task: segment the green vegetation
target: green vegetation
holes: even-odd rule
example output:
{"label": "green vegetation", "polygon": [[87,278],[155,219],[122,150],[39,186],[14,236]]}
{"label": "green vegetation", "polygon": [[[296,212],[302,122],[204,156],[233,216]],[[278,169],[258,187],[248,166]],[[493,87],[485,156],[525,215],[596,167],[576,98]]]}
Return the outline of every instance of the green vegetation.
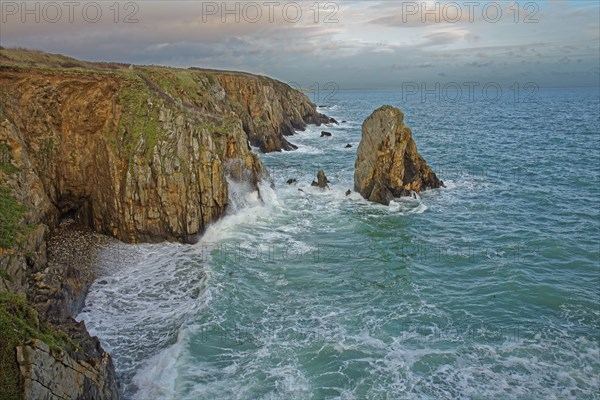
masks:
{"label": "green vegetation", "polygon": [[126,153],[124,155],[126,160],[133,161],[133,156],[140,138],[144,137],[146,144],[146,154],[151,154],[153,148],[158,140],[164,133],[159,126],[157,109],[149,106],[148,101],[157,102],[156,96],[150,90],[148,86],[142,79],[135,77],[125,81],[119,92],[118,102],[122,107],[123,113],[119,121],[118,131],[119,135],[119,148]]}
{"label": "green vegetation", "polygon": [[25,299],[18,295],[0,291],[0,366],[0,397],[4,400],[22,398],[22,384],[18,367],[15,347],[24,343],[31,339],[38,339],[44,342],[54,351],[62,350],[68,345],[73,345],[65,333],[54,328],[47,324],[40,321],[36,311],[28,305]]}
{"label": "green vegetation", "polygon": [[173,98],[179,98],[186,102],[196,105],[201,104],[206,101],[206,90],[205,83],[215,79],[208,74],[198,72],[191,70],[185,70],[170,68],[159,68],[153,67],[151,68],[142,68],[139,71],[144,77],[154,83],[167,94]]}
{"label": "green vegetation", "polygon": [[207,78],[208,82],[211,85],[213,85],[217,82],[212,74],[202,74],[203,76]]}
{"label": "green vegetation", "polygon": [[[147,145],[143,155],[150,155],[155,145],[165,132],[158,120],[158,110],[160,104],[170,104],[181,101],[186,106],[199,106],[209,101],[205,85],[212,80],[214,83],[214,78],[209,74],[196,71],[157,67],[141,67],[136,69],[123,79],[119,94],[118,102],[122,107],[123,113],[120,119],[118,130],[119,138],[114,144],[124,152],[125,159],[131,164],[139,142],[142,137]],[[232,129],[232,122],[227,118],[218,125],[208,123],[204,125],[211,133],[224,134]],[[178,113],[186,112],[185,107],[176,109]],[[150,100],[153,106],[148,105]]]}
{"label": "green vegetation", "polygon": [[222,135],[226,135],[234,129],[238,122],[237,118],[226,117],[219,121],[221,123],[217,125],[213,122],[207,122],[200,125],[200,129],[206,129],[209,133],[213,134]]}
{"label": "green vegetation", "polygon": [[11,157],[10,156],[10,150],[7,144],[3,143],[0,143],[0,171],[1,171],[8,175],[12,175],[20,170],[10,162]]}
{"label": "green vegetation", "polygon": [[15,199],[8,189],[0,187],[0,248],[11,248],[17,244],[17,239],[19,235],[23,234],[24,228],[19,225],[20,221],[27,210],[26,207]]}
{"label": "green vegetation", "polygon": [[12,282],[12,277],[8,272],[4,270],[0,270],[0,278],[4,279],[5,281]]}

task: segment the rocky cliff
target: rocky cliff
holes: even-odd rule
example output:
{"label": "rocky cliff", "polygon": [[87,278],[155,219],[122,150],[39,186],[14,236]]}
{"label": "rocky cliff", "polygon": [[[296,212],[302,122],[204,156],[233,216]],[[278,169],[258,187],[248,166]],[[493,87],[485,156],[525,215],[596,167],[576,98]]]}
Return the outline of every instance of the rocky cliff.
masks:
{"label": "rocky cliff", "polygon": [[[264,173],[263,165],[251,149],[249,143],[269,152],[294,148],[284,137],[311,123],[328,123],[333,121],[318,112],[305,95],[276,80],[242,73],[82,62],[62,56],[30,51],[1,49],[0,54],[0,257],[0,290],[25,294],[44,320],[49,320],[60,331],[73,322],[68,319],[80,310],[90,279],[81,275],[77,265],[48,266],[47,242],[50,233],[64,217],[72,218],[95,231],[129,242],[174,240],[190,243],[227,210],[228,202],[228,181],[244,181],[255,188]],[[46,384],[51,377],[41,375],[36,363],[68,367],[61,375],[65,385],[85,384],[92,398],[115,398],[114,382],[100,385],[106,377],[113,377],[112,363],[106,362],[103,351],[63,354],[47,351],[43,344],[20,341],[19,366],[22,372],[19,384],[27,390],[26,397],[37,398],[40,390],[53,391]],[[96,367],[95,373],[88,376],[72,363],[81,361]],[[92,348],[93,337],[81,339],[79,348]],[[77,389],[69,389],[64,398],[78,398]]]}
{"label": "rocky cliff", "polygon": [[388,205],[393,198],[410,195],[410,191],[419,192],[427,189],[438,188],[443,185],[418,152],[409,127],[404,124],[404,114],[398,109],[391,106],[382,106],[371,114],[364,122],[362,126],[362,138],[358,147],[354,181],[355,190],[368,200],[383,204]]}
{"label": "rocky cliff", "polygon": [[215,73],[216,87],[223,89],[232,107],[232,111],[240,117],[244,129],[252,145],[258,147],[265,152],[296,149],[297,147],[286,140],[285,136],[292,136],[295,130],[304,130],[307,124],[313,124],[317,125],[335,123],[337,121],[315,111],[315,105],[308,100],[305,95],[290,88],[287,84],[264,77],[247,75],[220,73]]}

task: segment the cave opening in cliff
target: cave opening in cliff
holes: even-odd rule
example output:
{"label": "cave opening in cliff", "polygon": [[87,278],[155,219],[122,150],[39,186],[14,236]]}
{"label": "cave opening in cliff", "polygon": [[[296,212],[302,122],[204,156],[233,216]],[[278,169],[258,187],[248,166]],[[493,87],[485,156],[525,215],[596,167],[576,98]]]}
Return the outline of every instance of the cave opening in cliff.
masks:
{"label": "cave opening in cliff", "polygon": [[71,196],[67,196],[60,199],[58,203],[59,217],[58,215],[57,223],[59,224],[68,220],[72,220],[82,225],[92,227],[92,205],[88,198],[75,198]]}

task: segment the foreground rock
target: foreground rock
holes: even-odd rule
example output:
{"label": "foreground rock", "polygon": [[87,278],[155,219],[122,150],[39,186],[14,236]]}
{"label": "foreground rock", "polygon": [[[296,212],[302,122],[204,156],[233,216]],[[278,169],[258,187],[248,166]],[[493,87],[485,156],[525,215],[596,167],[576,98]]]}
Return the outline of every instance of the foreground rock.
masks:
{"label": "foreground rock", "polygon": [[36,310],[29,305],[24,296],[0,291],[0,358],[2,362],[0,370],[0,399],[22,399],[26,400],[57,399],[118,400],[121,396],[115,378],[115,371],[110,355],[100,345],[98,338],[90,336],[83,322],[77,322],[70,317],[57,324],[51,324],[43,320]]}
{"label": "foreground rock", "polygon": [[374,111],[364,122],[362,128],[362,139],[358,147],[354,179],[355,185],[354,189],[368,200],[386,205],[395,197],[408,196],[412,191],[417,192],[428,189],[437,188],[443,185],[418,152],[409,127],[403,123],[404,115],[399,109],[386,105]]}
{"label": "foreground rock", "polygon": [[[23,381],[23,398],[27,400],[50,399],[90,399],[117,400],[121,398],[119,391],[115,384],[114,366],[108,353],[103,350],[98,342],[96,348],[88,349],[83,354],[85,359],[81,359],[81,352],[73,355],[61,350],[51,350],[48,345],[38,339],[34,339],[21,346],[16,346],[17,360]],[[97,340],[89,337],[88,341]],[[83,332],[86,326],[82,326]]]}

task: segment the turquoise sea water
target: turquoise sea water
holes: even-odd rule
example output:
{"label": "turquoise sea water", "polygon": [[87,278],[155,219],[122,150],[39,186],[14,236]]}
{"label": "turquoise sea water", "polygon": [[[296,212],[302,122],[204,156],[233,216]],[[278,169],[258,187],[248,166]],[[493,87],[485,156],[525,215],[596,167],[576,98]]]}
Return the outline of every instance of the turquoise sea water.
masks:
{"label": "turquoise sea water", "polygon": [[[311,127],[290,138],[298,151],[260,155],[270,171],[274,186],[265,181],[258,195],[238,185],[231,187],[231,213],[210,228],[196,246],[172,244],[111,246],[101,253],[105,276],[93,286],[81,317],[112,354],[128,399],[600,399],[600,103],[598,89],[544,89],[525,99],[506,95],[498,101],[403,98],[400,92],[340,92],[321,111],[345,123],[330,127]],[[383,103],[402,108],[419,150],[447,187],[422,193],[417,199],[400,199],[388,207],[366,202],[358,194],[344,195],[353,185],[353,169],[363,119]],[[331,182],[331,190],[322,191],[309,185],[321,167]],[[332,138],[319,138],[321,130],[332,131]],[[298,179],[298,185],[286,185],[288,178]]]}

